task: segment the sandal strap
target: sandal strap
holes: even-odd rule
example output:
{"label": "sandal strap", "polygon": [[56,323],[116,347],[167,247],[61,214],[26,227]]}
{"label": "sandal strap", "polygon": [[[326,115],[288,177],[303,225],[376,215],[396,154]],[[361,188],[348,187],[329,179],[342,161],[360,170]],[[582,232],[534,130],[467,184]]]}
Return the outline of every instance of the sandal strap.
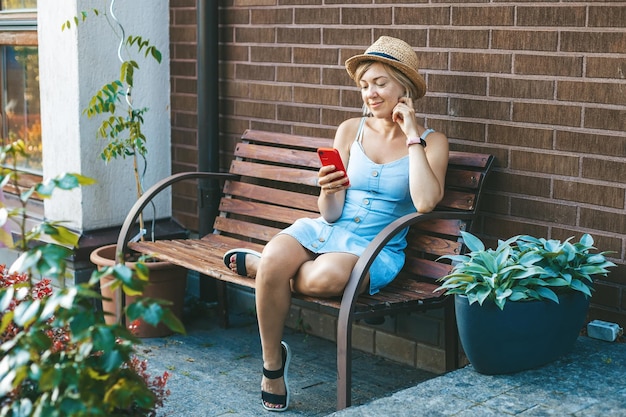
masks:
{"label": "sandal strap", "polygon": [[280,395],[262,391],[262,401],[263,401],[268,404],[270,404],[282,406],[277,408],[277,410],[279,410],[286,407],[286,402],[287,398],[286,394]]}
{"label": "sandal strap", "polygon": [[271,379],[277,379],[283,377],[284,373],[284,367],[283,365],[280,369],[276,370],[267,370],[267,369],[263,367],[263,374],[266,378]]}

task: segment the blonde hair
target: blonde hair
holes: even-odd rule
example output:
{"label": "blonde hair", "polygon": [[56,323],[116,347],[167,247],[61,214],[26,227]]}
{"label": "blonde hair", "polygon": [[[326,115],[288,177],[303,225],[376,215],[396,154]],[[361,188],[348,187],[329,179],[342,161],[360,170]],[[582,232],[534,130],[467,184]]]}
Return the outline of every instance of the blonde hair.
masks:
{"label": "blonde hair", "polygon": [[404,88],[406,97],[413,98],[418,96],[418,90],[408,77],[402,72],[396,68],[383,62],[375,61],[363,61],[355,70],[355,74],[354,78],[357,86],[360,86],[360,81],[364,73],[375,63],[380,63],[384,68],[391,79],[399,83]]}

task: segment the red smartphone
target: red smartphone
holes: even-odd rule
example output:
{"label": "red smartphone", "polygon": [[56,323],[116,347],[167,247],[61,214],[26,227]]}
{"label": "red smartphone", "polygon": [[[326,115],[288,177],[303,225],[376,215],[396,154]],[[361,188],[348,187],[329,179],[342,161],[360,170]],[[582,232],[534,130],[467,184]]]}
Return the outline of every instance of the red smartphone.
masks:
{"label": "red smartphone", "polygon": [[[336,167],[335,171],[342,171],[345,173],[345,177],[347,180],[347,172],[345,168],[338,150],[334,148],[327,148],[324,147],[316,149],[321,162],[323,166],[332,165]],[[348,186],[349,184],[349,178],[348,181],[345,185]]]}

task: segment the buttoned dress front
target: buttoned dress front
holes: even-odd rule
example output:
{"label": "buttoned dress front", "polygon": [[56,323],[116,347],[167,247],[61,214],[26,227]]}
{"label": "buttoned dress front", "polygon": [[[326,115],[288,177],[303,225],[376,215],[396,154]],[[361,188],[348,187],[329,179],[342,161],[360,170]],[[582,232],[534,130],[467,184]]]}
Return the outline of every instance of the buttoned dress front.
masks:
{"label": "buttoned dress front", "polygon": [[[351,185],[346,191],[345,203],[340,218],[331,224],[321,217],[313,219],[308,218],[299,219],[292,225],[281,232],[293,237],[308,250],[316,254],[335,252],[349,253],[360,256],[368,245],[382,229],[399,217],[416,211],[409,194],[409,160],[408,156],[386,164],[377,164],[370,160],[364,152],[361,142],[361,128],[351,148],[347,170]],[[406,246],[406,234],[409,230],[405,229],[392,238],[376,258],[370,268],[370,294],[374,294],[394,279],[404,264],[405,256],[403,251]]]}

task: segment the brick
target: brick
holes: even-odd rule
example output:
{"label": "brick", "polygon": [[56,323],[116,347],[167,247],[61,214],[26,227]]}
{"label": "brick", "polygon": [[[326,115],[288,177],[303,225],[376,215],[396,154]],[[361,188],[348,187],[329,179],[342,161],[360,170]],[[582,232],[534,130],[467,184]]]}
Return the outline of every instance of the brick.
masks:
{"label": "brick", "polygon": [[554,27],[584,27],[586,18],[586,6],[561,5],[545,6],[531,5],[533,6],[517,6],[517,18],[516,22],[518,26],[543,27],[553,28]]}
{"label": "brick", "polygon": [[608,78],[625,80],[626,76],[626,60],[622,58],[601,57],[587,56],[586,72],[585,75],[592,78]]}
{"label": "brick", "polygon": [[507,239],[513,236],[524,234],[540,237],[548,237],[548,227],[546,226],[529,223],[525,220],[523,221],[512,219],[509,215],[503,218],[497,217],[489,217],[485,222],[484,231],[486,234],[495,238],[495,240],[500,239]]}
{"label": "brick", "polygon": [[303,326],[307,333],[332,341],[336,341],[336,334],[337,322],[335,318],[326,314],[321,314],[317,311],[314,311],[306,308],[302,308],[301,313],[301,320],[300,326]]}
{"label": "brick", "polygon": [[374,354],[374,343],[376,330],[359,324],[355,324],[352,329],[352,343],[353,347],[359,350],[363,351],[367,353]]}
{"label": "brick", "polygon": [[427,114],[435,115],[437,114],[444,115],[448,114],[448,100],[443,97],[431,97],[427,95],[427,96],[415,102],[415,109],[418,114],[422,113]]}
{"label": "brick", "polygon": [[235,41],[238,43],[252,43],[256,44],[261,43],[273,43],[276,37],[276,30],[270,27],[266,28],[254,27],[235,27]]}
{"label": "brick", "polygon": [[250,60],[253,62],[286,63],[291,63],[291,57],[292,53],[291,48],[287,47],[279,47],[275,46],[267,47],[256,46],[256,47],[251,48],[250,55]]}
{"label": "brick", "polygon": [[362,46],[357,53],[362,53],[372,42],[370,29],[343,29],[325,28],[322,29],[324,44],[329,45],[349,45]]}
{"label": "brick", "polygon": [[535,55],[516,55],[514,65],[514,74],[542,75],[547,75],[553,77],[558,76],[581,77],[583,70],[583,60],[581,57],[561,56]]}
{"label": "brick", "polygon": [[468,117],[484,119],[506,120],[510,120],[510,102],[486,100],[451,98],[449,114],[458,117]]}
{"label": "brick", "polygon": [[221,46],[219,49],[219,54],[220,58],[227,62],[231,61],[248,61],[249,57],[248,52],[249,54],[249,48],[244,46],[239,46],[230,45],[226,46]]}
{"label": "brick", "polygon": [[555,223],[561,225],[576,225],[577,213],[577,208],[574,206],[551,202],[539,201],[522,198],[513,198],[511,201],[511,215],[531,219],[537,221]]}
{"label": "brick", "polygon": [[583,31],[577,32],[571,31],[563,31],[561,34],[561,51],[568,52],[610,53],[622,53],[626,48],[626,33],[622,32],[599,32]]}
{"label": "brick", "polygon": [[589,81],[559,81],[557,87],[557,100],[573,101],[589,103],[614,104],[615,105],[626,105],[626,82],[623,81],[615,83],[601,83]]}
{"label": "brick", "polygon": [[610,233],[623,235],[626,234],[626,216],[612,212],[581,207],[580,220],[580,227],[595,230],[605,231]]}
{"label": "brick", "polygon": [[295,24],[314,24],[321,25],[336,24],[340,23],[341,10],[340,8],[326,7],[318,7],[314,8],[305,7],[301,8],[295,8],[294,12],[295,14]]}
{"label": "brick", "polygon": [[475,72],[502,73],[511,73],[512,63],[512,58],[511,54],[468,53],[464,52],[451,52],[450,62],[451,60],[450,69],[454,71]]}
{"label": "brick", "polygon": [[171,50],[171,54],[170,59],[175,60],[183,60],[190,59],[194,60],[197,59],[197,46],[194,44],[176,44]]}
{"label": "brick", "polygon": [[236,75],[237,79],[242,80],[258,80],[273,81],[275,78],[275,68],[272,66],[255,65],[241,64],[236,64]]}
{"label": "brick", "polygon": [[429,119],[429,127],[434,128],[439,131],[444,132],[448,138],[454,138],[478,142],[485,142],[485,125],[481,123],[477,123],[454,120],[443,120],[439,121],[435,119]]}
{"label": "brick", "polygon": [[319,88],[299,87],[295,86],[293,92],[293,99],[295,103],[316,104],[331,106],[340,106],[340,92],[338,89],[332,90],[325,88]]}
{"label": "brick", "polygon": [[321,117],[319,108],[316,107],[312,108],[288,105],[277,105],[277,116],[279,120],[292,121],[302,123],[314,123],[312,124],[320,123],[320,117]]}
{"label": "brick", "polygon": [[386,28],[377,28],[373,29],[374,35],[372,41],[373,41],[384,35],[398,38],[403,40],[414,48],[427,47],[428,29],[424,28],[415,28],[411,27],[408,29],[401,29],[390,26]]}
{"label": "brick", "polygon": [[451,9],[448,7],[431,7],[423,8],[411,6],[412,7],[395,7],[394,20],[394,25],[424,25],[433,26],[446,25],[450,24]]}
{"label": "brick", "polygon": [[554,185],[554,198],[558,199],[583,203],[587,203],[610,208],[616,208],[620,209],[624,207],[625,192],[622,186],[618,187],[604,186],[598,184],[582,183],[571,180],[565,181],[555,180]]}
{"label": "brick", "polygon": [[513,105],[513,114],[512,118],[514,121],[553,125],[577,127],[581,125],[582,109],[577,106],[573,106],[542,103],[533,103],[515,102]]}
{"label": "brick", "polygon": [[173,84],[172,93],[178,93],[197,94],[197,83],[196,79],[184,78],[175,79]]}
{"label": "brick", "polygon": [[415,366],[416,343],[399,337],[397,336],[382,332],[376,332],[376,354],[383,357],[393,360],[400,363],[406,364],[411,366]]}
{"label": "brick", "polygon": [[249,24],[250,19],[250,9],[237,9],[229,8],[231,9],[221,8],[219,11],[219,21],[221,25]]}
{"label": "brick", "polygon": [[555,149],[571,152],[577,152],[587,154],[592,154],[605,155],[615,157],[626,157],[626,138],[622,135],[616,136],[602,135],[585,132],[556,131],[556,142]]}
{"label": "brick", "polygon": [[442,346],[441,340],[443,337],[441,333],[442,322],[426,316],[423,314],[402,314],[397,316],[397,335],[410,340],[428,344],[432,346]]}
{"label": "brick", "polygon": [[274,104],[262,103],[245,101],[241,100],[237,100],[234,105],[234,111],[235,115],[239,116],[243,116],[259,118],[265,118],[274,119],[276,112],[276,105]]}
{"label": "brick", "polygon": [[417,343],[416,350],[415,366],[420,369],[435,373],[445,373],[445,350],[431,346],[421,344]]}
{"label": "brick", "polygon": [[551,182],[549,178],[501,172],[498,172],[497,175],[492,175],[489,182],[489,188],[495,191],[506,193],[511,193],[548,198],[550,197],[551,189]]}
{"label": "brick", "polygon": [[170,61],[170,70],[172,76],[185,77],[196,77],[196,66],[194,62],[188,61]]}
{"label": "brick", "polygon": [[584,127],[591,128],[609,130],[620,132],[626,131],[626,110],[609,109],[598,107],[589,107],[585,109],[585,120]]}
{"label": "brick", "polygon": [[275,101],[284,102],[291,101],[293,94],[293,88],[289,86],[270,84],[249,83],[248,88],[248,96],[250,99],[267,101]]}
{"label": "brick", "polygon": [[233,6],[238,7],[260,6],[274,6],[277,4],[277,0],[233,0]]}
{"label": "brick", "polygon": [[196,42],[197,40],[197,32],[195,27],[184,26],[176,27],[175,26],[170,28],[170,35],[172,39],[176,39],[177,43]]}
{"label": "brick", "polygon": [[294,64],[311,64],[323,66],[324,65],[334,65],[338,63],[338,53],[336,49],[314,48],[309,48],[293,47],[293,60]]}
{"label": "brick", "polygon": [[368,7],[350,8],[347,7],[342,9],[341,14],[341,23],[345,25],[367,25],[371,26],[376,25],[388,25],[392,23],[392,8],[366,8]]}
{"label": "brick", "polygon": [[594,288],[595,290],[593,294],[593,302],[609,308],[620,309],[620,291],[619,287],[599,282],[595,282]]}
{"label": "brick", "polygon": [[585,157],[587,158],[583,158],[582,167],[582,173],[584,178],[594,179],[615,182],[619,184],[623,184],[626,183],[626,164],[623,160],[615,161],[597,158]]}
{"label": "brick", "polygon": [[485,49],[489,47],[489,30],[468,30],[446,29],[430,29],[429,46],[436,48],[454,48],[477,49]]}
{"label": "brick", "polygon": [[[510,206],[510,198],[502,195],[491,194],[483,191],[483,195],[480,204],[479,202],[480,211],[484,212],[488,212],[492,214],[508,215]],[[496,175],[490,175],[489,180],[493,180]],[[476,226],[474,230],[479,230]],[[474,223],[477,224],[478,222]]]}
{"label": "brick", "polygon": [[299,27],[291,28],[293,27],[283,28],[279,27],[277,30],[277,43],[300,44],[313,44],[317,45],[321,43],[321,30],[318,28],[307,28]]}
{"label": "brick", "polygon": [[551,149],[553,134],[551,129],[543,129],[502,125],[492,125],[488,127],[487,142],[515,146],[524,146],[539,149]]}
{"label": "brick", "polygon": [[[326,85],[341,86],[348,87],[351,92],[358,93],[358,89],[355,82],[350,78],[344,67],[336,68],[322,68],[322,84]],[[360,98],[360,92],[359,94],[359,100]]]}
{"label": "brick", "polygon": [[515,150],[511,150],[511,169],[526,171],[536,173],[536,172],[550,174],[569,176],[578,176],[579,170],[579,158],[565,155],[532,152]]}
{"label": "brick", "polygon": [[444,70],[448,69],[449,54],[447,52],[422,50],[416,51],[418,57],[420,70],[428,69],[437,70]]}
{"label": "brick", "polygon": [[489,83],[489,96],[533,99],[550,99],[554,97],[555,81],[530,79],[512,78],[491,77]]}
{"label": "brick", "polygon": [[279,24],[287,25],[293,23],[293,13],[291,9],[280,9],[273,8],[269,9],[254,9],[250,10],[250,23],[254,25],[281,25]]}
{"label": "brick", "polygon": [[514,24],[515,8],[512,6],[501,6],[473,7],[465,5],[461,6],[452,6],[452,24],[456,26],[484,26],[488,27],[497,26],[510,26]]}
{"label": "brick", "polygon": [[531,31],[509,30],[492,30],[492,49],[515,50],[550,51],[557,51],[558,47],[558,33],[553,31]]}
{"label": "brick", "polygon": [[[322,116],[321,118],[321,122],[323,125],[336,127],[343,121],[353,117],[359,117],[361,114],[360,107],[352,111],[343,107],[340,109],[321,109]],[[334,132],[333,135],[334,138]]]}
{"label": "brick", "polygon": [[278,67],[277,72],[276,81],[281,82],[293,82],[297,83],[320,84],[320,74],[318,68],[310,67],[295,67],[287,66],[285,67]]}
{"label": "brick", "polygon": [[589,5],[589,18],[588,27],[626,27],[626,6],[597,6]]}
{"label": "brick", "polygon": [[464,76],[449,74],[433,74],[428,76],[428,90],[434,92],[439,92],[478,95],[485,96],[487,88],[487,81],[484,77],[472,76]]}

